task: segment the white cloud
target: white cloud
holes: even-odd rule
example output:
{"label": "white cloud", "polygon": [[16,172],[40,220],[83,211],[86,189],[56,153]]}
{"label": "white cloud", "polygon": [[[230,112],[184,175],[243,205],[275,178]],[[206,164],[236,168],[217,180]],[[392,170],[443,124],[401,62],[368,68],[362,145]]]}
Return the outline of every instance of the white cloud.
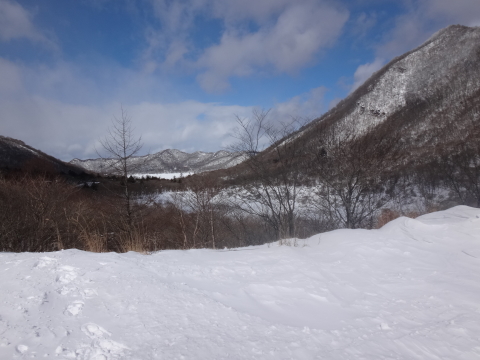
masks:
{"label": "white cloud", "polygon": [[240,26],[245,21],[254,21],[257,25],[262,26],[275,19],[289,7],[297,3],[297,4],[319,2],[315,0],[299,0],[297,1],[287,0],[211,0],[212,16],[223,20],[227,28],[231,29]]}
{"label": "white cloud", "polygon": [[[4,96],[0,97],[0,134],[19,139],[47,153],[67,161],[75,157],[88,158],[97,156],[95,149],[100,139],[107,133],[107,129],[113,116],[119,114],[121,103],[107,100],[96,104],[86,105],[63,101],[37,94],[31,94],[24,88],[14,88],[18,96],[10,97]],[[165,148],[176,148],[188,151],[201,150],[212,151],[221,149],[229,140],[229,134],[234,124],[234,114],[246,115],[251,110],[247,107],[209,103],[202,103],[195,101],[184,101],[175,103],[133,102],[121,104],[131,114],[137,134],[143,136],[146,151],[158,151]]]}
{"label": "white cloud", "polygon": [[271,112],[273,118],[279,121],[286,121],[292,118],[296,118],[304,120],[312,120],[320,116],[324,112],[325,108],[324,96],[327,90],[325,87],[319,87],[310,90],[309,92],[296,96],[284,102],[275,104]]}
{"label": "white cloud", "polygon": [[166,148],[174,148],[186,151],[194,151],[198,150],[211,151],[219,150],[231,141],[230,134],[235,124],[234,115],[246,116],[251,108],[233,105],[225,105],[213,103],[203,103],[196,101],[184,101],[177,103],[140,103],[129,106],[129,111],[136,124],[138,130],[142,132],[146,148],[152,152],[156,152]]}
{"label": "white cloud", "polygon": [[377,23],[377,14],[375,13],[362,13],[353,21],[353,25],[352,32],[358,37],[362,37],[366,36],[367,32]]}
{"label": "white cloud", "polygon": [[[112,102],[97,106],[91,106],[68,104],[38,96],[31,96],[18,101],[0,102],[0,117],[10,119],[0,125],[0,133],[19,139],[52,155],[67,161],[75,157],[84,158],[98,157],[96,150],[101,150],[99,143],[106,133],[112,117],[119,114],[121,104]],[[230,136],[236,126],[235,116],[250,117],[252,108],[235,105],[227,105],[194,101],[184,101],[176,103],[155,103],[145,102],[134,104],[123,104],[132,118],[136,134],[142,137],[144,144],[143,153],[153,153],[169,147],[191,152],[198,150],[215,151],[225,148],[235,140]],[[321,114],[315,110],[321,109],[324,89],[317,89],[304,96],[294,98],[286,102],[277,104],[271,111],[272,118],[276,121],[285,121],[293,117],[312,118]]]}
{"label": "white cloud", "polygon": [[388,58],[393,58],[413,49],[420,45],[430,37],[439,28],[435,27],[435,31],[432,29],[429,30],[424,27],[425,20],[423,14],[412,12],[398,17],[394,28],[384,36],[382,43],[377,46],[376,51],[377,57]]}
{"label": "white cloud", "polygon": [[349,15],[330,7],[306,3],[290,6],[283,11],[273,26],[263,26],[257,32],[244,34],[233,31],[225,32],[220,43],[207,49],[197,62],[199,66],[207,70],[198,77],[203,88],[208,91],[224,90],[227,85],[229,76],[248,76],[259,70],[264,70],[283,73],[291,73],[310,63],[321,48],[332,44],[339,34]]}
{"label": "white cloud", "polygon": [[[66,161],[76,157],[81,158],[97,157],[96,148],[99,149],[99,140],[105,136],[112,117],[119,114],[121,104],[128,111],[132,118],[137,134],[143,136],[145,152],[156,152],[166,148],[175,148],[186,151],[215,151],[227,147],[234,139],[230,136],[236,124],[234,116],[249,117],[253,108],[246,106],[232,105],[194,101],[163,102],[158,100],[140,101],[141,97],[131,96],[141,90],[137,83],[144,83],[144,74],[121,73],[118,69],[115,73],[125,85],[122,90],[125,98],[130,99],[122,104],[111,97],[101,97],[101,91],[94,90],[97,84],[87,79],[73,67],[65,64],[44,71],[15,64],[0,57],[0,77],[7,74],[8,83],[0,82],[0,134],[19,139],[47,153]],[[311,118],[319,116],[323,109],[324,88],[316,88],[307,93],[275,105],[271,113],[278,122],[292,117]],[[75,101],[75,94],[90,92],[99,99],[95,102]],[[54,89],[59,88],[63,91],[77,87],[71,94],[62,99]],[[122,98],[114,93],[114,98]]]}
{"label": "white cloud", "polygon": [[[196,78],[204,89],[211,92],[222,91],[229,87],[229,78],[248,76],[260,73],[293,73],[312,62],[319,51],[333,44],[338,37],[349,15],[345,9],[336,7],[325,1],[311,0],[189,0],[181,2],[169,2],[165,0],[152,0],[154,8],[161,25],[159,29],[149,28],[147,36],[149,45],[143,56],[146,70],[151,71],[159,67],[170,69],[177,66],[194,71],[201,71]],[[223,25],[218,43],[200,49],[190,40],[197,17],[220,21]]]}
{"label": "white cloud", "polygon": [[425,7],[424,11],[429,18],[439,18],[445,22],[451,24],[462,24],[468,26],[477,26],[480,22],[480,1],[476,0],[457,0],[453,1],[449,0],[427,0],[423,6]]}
{"label": "white cloud", "polygon": [[56,48],[55,44],[43,34],[40,30],[36,28],[32,22],[32,15],[20,5],[18,3],[8,0],[0,0],[0,41],[10,41],[16,39],[25,38],[38,43],[42,43],[52,48]]}
{"label": "white cloud", "polygon": [[144,64],[144,71],[151,73],[159,68],[170,71],[175,67],[179,65],[184,67],[188,65],[185,60],[186,55],[193,50],[193,45],[190,39],[190,34],[193,30],[196,17],[205,13],[209,0],[187,0],[181,1],[159,0],[150,0],[152,5],[153,13],[158,20],[157,27],[154,23],[147,26],[145,34],[147,43],[148,44],[141,57]]}
{"label": "white cloud", "polygon": [[476,0],[458,0],[454,1],[448,0],[420,0],[415,1],[404,1],[408,6],[407,12],[398,16],[392,30],[385,35],[383,41],[377,46],[377,57],[390,58],[400,55],[420,45],[424,42],[434,33],[442,28],[450,25],[457,24],[468,26],[475,26],[480,24],[480,1]]}
{"label": "white cloud", "polygon": [[19,94],[23,88],[23,85],[21,73],[17,66],[10,62],[1,58],[0,59],[0,94],[5,97],[6,96],[14,96]]}
{"label": "white cloud", "polygon": [[[100,140],[107,134],[107,129],[113,116],[119,114],[121,104],[112,102],[97,106],[76,105],[57,101],[38,96],[30,96],[19,101],[0,101],[0,116],[9,120],[1,122],[0,134],[19,139],[52,155],[67,161],[75,157],[84,158],[97,157],[96,149],[101,149],[98,145]],[[166,148],[175,148],[186,151],[198,150],[211,151],[219,150],[230,142],[229,135],[235,125],[234,114],[248,115],[250,109],[246,107],[204,103],[193,101],[186,101],[172,104],[151,103],[123,104],[132,118],[136,134],[143,137],[144,152],[156,152]]]}

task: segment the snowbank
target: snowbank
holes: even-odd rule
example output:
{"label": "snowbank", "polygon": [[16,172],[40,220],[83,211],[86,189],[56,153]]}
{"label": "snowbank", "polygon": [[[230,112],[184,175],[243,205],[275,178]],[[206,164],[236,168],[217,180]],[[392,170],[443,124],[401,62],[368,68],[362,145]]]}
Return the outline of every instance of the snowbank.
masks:
{"label": "snowbank", "polygon": [[416,219],[399,218],[379,230],[340,230],[315,236],[294,247],[270,245],[229,250],[165,251],[152,255],[104,253],[94,254],[73,250],[51,253],[0,254],[0,358],[97,359],[311,359],[479,359],[480,353],[480,209],[456,207],[447,211],[430,214]]}

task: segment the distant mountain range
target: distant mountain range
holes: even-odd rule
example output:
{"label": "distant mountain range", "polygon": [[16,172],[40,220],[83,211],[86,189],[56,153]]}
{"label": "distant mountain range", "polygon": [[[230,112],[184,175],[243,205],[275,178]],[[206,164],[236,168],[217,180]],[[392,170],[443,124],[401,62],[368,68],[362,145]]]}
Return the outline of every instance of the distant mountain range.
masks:
{"label": "distant mountain range", "polygon": [[[234,166],[245,159],[241,154],[223,150],[215,152],[203,152],[199,151],[192,153],[188,153],[173,149],[168,149],[157,153],[149,155],[136,157],[132,157],[130,163],[134,169],[134,173],[141,174],[176,173],[201,172],[222,169]],[[112,171],[111,165],[114,160],[106,158],[100,158],[96,159],[88,159],[86,160],[74,159],[69,163],[89,171],[102,174],[108,173]]]}
{"label": "distant mountain range", "polygon": [[[201,152],[187,153],[173,149],[168,149],[154,154],[132,158],[131,163],[135,169],[135,173],[142,174],[177,173],[193,173],[222,169],[234,166],[244,160],[243,155],[223,150],[215,152]],[[80,174],[84,171],[102,174],[108,174],[112,170],[110,166],[112,159],[89,159],[85,160],[75,159],[67,163],[46,154],[24,143],[23,141],[0,135],[0,169],[48,169],[57,172]]]}

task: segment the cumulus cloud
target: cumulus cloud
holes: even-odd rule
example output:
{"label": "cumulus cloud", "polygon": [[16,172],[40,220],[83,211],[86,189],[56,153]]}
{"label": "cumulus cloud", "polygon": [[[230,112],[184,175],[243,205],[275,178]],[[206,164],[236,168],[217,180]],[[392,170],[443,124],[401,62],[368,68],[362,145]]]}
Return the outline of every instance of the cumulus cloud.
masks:
{"label": "cumulus cloud", "polygon": [[421,1],[405,1],[408,5],[407,11],[396,18],[395,26],[385,36],[383,40],[377,47],[377,56],[389,58],[399,55],[420,45],[424,42],[434,33],[440,29],[453,24],[459,24],[469,26],[477,26],[480,22],[480,2],[476,0],[459,0],[455,1],[443,0],[425,0]]}
{"label": "cumulus cloud", "polygon": [[16,39],[24,38],[34,42],[41,43],[50,47],[56,48],[55,44],[37,29],[35,27],[32,21],[32,14],[17,3],[9,0],[0,0],[0,41],[10,41]]}
{"label": "cumulus cloud", "polygon": [[[140,73],[135,74],[117,68],[115,75],[123,85],[122,92],[128,100],[122,103],[115,99],[123,98],[117,92],[108,97],[102,96],[102,91],[95,90],[98,84],[88,79],[72,65],[65,63],[40,71],[34,66],[19,65],[0,57],[0,78],[9,80],[0,83],[0,134],[23,140],[28,144],[56,157],[68,161],[76,157],[81,158],[97,157],[96,150],[101,148],[99,142],[107,132],[108,127],[113,116],[118,116],[122,105],[132,117],[136,133],[143,136],[144,152],[155,152],[168,148],[174,148],[186,151],[216,151],[226,147],[233,141],[231,134],[236,125],[235,116],[246,117],[251,115],[252,107],[231,104],[207,103],[192,100],[163,102],[156,100],[142,101],[143,96],[136,97],[131,95],[142,90],[138,83],[145,85],[145,77]],[[276,104],[272,110],[275,120],[280,121],[293,117],[312,118],[318,116],[323,108],[323,95],[326,89],[318,88],[287,101]],[[76,98],[79,93],[90,93],[99,100],[94,102]],[[62,98],[58,92],[66,93]]]}
{"label": "cumulus cloud", "polygon": [[[82,101],[75,101],[75,96],[67,96],[67,99],[59,99],[58,93],[52,93],[50,86],[55,83],[64,89],[79,86],[84,93],[94,89],[94,84],[83,81],[82,75],[71,71],[68,66],[39,73],[34,80],[29,75],[36,71],[31,68],[26,68],[0,58],[0,76],[7,74],[8,84],[0,82],[0,134],[23,140],[28,144],[63,160],[70,160],[75,157],[82,158],[96,157],[99,140],[107,133],[107,129],[113,116],[118,116],[121,106],[128,110],[132,118],[138,135],[142,135],[145,143],[145,151],[157,151],[167,148],[176,148],[187,151],[203,150],[208,151],[219,150],[228,143],[230,133],[234,125],[234,114],[247,115],[250,111],[249,107],[192,101],[183,101],[168,103],[139,101],[132,97],[122,104],[111,98],[104,97],[93,103]],[[131,88],[122,90],[132,95],[137,88],[136,81],[127,82]],[[132,78],[132,74],[122,74],[123,78]],[[58,78],[58,74],[65,75],[62,83]]]}
{"label": "cumulus cloud", "polygon": [[[91,106],[68,104],[38,96],[30,96],[19,101],[0,101],[0,116],[8,118],[9,122],[2,122],[0,129],[1,133],[21,140],[50,154],[66,161],[76,158],[88,158],[97,157],[97,150],[102,150],[98,143],[106,133],[112,117],[119,114],[121,104],[113,102],[97,106]],[[128,111],[132,118],[136,134],[141,135],[144,143],[143,153],[153,153],[169,148],[174,148],[189,152],[198,150],[215,151],[228,147],[234,140],[231,134],[236,126],[235,115],[245,118],[251,115],[252,107],[211,103],[202,103],[194,100],[175,103],[155,103],[145,102],[134,104],[122,104]],[[284,103],[277,104],[271,111],[274,121],[286,121],[298,114],[312,117],[320,114],[303,110],[318,106],[311,101],[318,98],[313,93],[311,97],[293,99]]]}
{"label": "cumulus cloud", "polygon": [[[293,73],[312,62],[319,51],[333,44],[340,34],[350,14],[345,9],[333,6],[330,2],[314,0],[221,0],[189,0],[182,2],[169,2],[165,0],[152,0],[156,14],[161,24],[160,29],[149,29],[147,38],[149,45],[144,54],[145,67],[151,71],[158,67],[166,66],[170,68],[179,65],[194,71],[200,71],[196,79],[204,89],[210,92],[222,91],[229,88],[229,78],[249,76],[260,73]],[[189,40],[194,30],[195,20],[199,17],[218,21],[222,24],[218,42],[199,49]]]}
{"label": "cumulus cloud", "polygon": [[376,13],[372,13],[368,14],[363,12],[359,15],[358,16],[353,22],[352,32],[358,37],[365,37],[367,33],[377,22],[377,15]]}
{"label": "cumulus cloud", "polygon": [[187,67],[188,65],[185,60],[187,54],[193,50],[193,43],[191,42],[190,35],[193,30],[196,18],[204,13],[209,0],[187,0],[181,1],[159,0],[150,0],[152,5],[153,13],[159,24],[150,24],[146,27],[145,34],[147,46],[141,57],[144,64],[144,71],[151,73],[158,69],[162,69],[170,71],[177,66]]}
{"label": "cumulus cloud", "polygon": [[292,118],[296,118],[304,120],[312,120],[320,116],[325,111],[325,94],[328,90],[324,87],[320,87],[309,90],[309,92],[296,96],[284,102],[276,103],[272,109],[271,113],[272,117],[278,121],[283,122],[287,121]]}
{"label": "cumulus cloud", "polygon": [[440,18],[443,22],[451,24],[456,23],[462,24],[468,26],[478,26],[480,23],[480,2],[476,0],[458,0],[454,1],[444,0],[427,0],[424,4],[424,11],[429,18]]}
{"label": "cumulus cloud", "polygon": [[376,46],[376,51],[377,57],[388,58],[392,58],[415,48],[424,42],[439,28],[435,27],[435,31],[432,29],[426,29],[423,23],[424,21],[422,14],[413,13],[410,13],[400,16],[396,20],[396,24],[392,30],[386,34],[382,42]]}
{"label": "cumulus cloud", "polygon": [[[99,142],[107,132],[108,127],[113,116],[119,115],[121,103],[112,102],[96,106],[77,105],[58,101],[38,96],[30,96],[19,101],[0,101],[0,116],[9,120],[0,124],[0,132],[4,135],[22,140],[29,144],[63,160],[69,161],[73,158],[88,158],[97,157],[97,150],[101,150]],[[203,103],[195,101],[185,101],[171,104],[153,103],[121,104],[128,111],[132,118],[136,134],[142,137],[144,144],[143,152],[155,152],[168,148],[174,148],[186,151],[202,150],[207,151],[216,151],[229,144],[231,131],[235,125],[234,114],[248,115],[250,108],[211,103]]]}
{"label": "cumulus cloud", "polygon": [[323,47],[330,45],[338,36],[347,18],[347,14],[326,6],[314,6],[310,3],[292,5],[282,12],[273,26],[266,26],[253,33],[242,34],[232,31],[225,33],[222,37],[220,43],[207,49],[197,62],[199,66],[206,69],[198,78],[201,85],[206,91],[215,91],[224,90],[228,85],[228,77],[233,76],[249,76],[259,69],[270,69],[276,72],[291,73],[311,62],[316,53]]}
{"label": "cumulus cloud", "polygon": [[10,62],[1,58],[0,59],[0,94],[4,97],[10,97],[16,95],[20,93],[23,87],[22,78],[21,73],[17,66]]}
{"label": "cumulus cloud", "polygon": [[[291,0],[233,0],[211,0],[210,2],[213,16],[224,20],[227,26],[233,26],[237,25],[245,20],[252,20],[261,25],[277,16],[293,3]],[[302,0],[298,3],[306,2]]]}

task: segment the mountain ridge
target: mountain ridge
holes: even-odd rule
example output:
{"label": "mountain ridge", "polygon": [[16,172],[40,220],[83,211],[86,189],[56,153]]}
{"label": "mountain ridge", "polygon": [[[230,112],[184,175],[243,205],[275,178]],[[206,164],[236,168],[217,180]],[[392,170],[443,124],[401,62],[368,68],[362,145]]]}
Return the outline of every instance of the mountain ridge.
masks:
{"label": "mountain ridge", "polygon": [[[224,150],[220,150],[215,152],[209,152],[197,151],[190,153],[175,149],[166,149],[156,153],[131,158],[130,163],[135,169],[135,172],[140,174],[157,173],[192,172],[201,172],[222,169],[234,166],[243,160],[243,156],[239,153],[235,153]],[[83,168],[86,170],[98,173],[107,173],[111,172],[111,163],[116,159],[106,158],[97,158],[95,159],[72,159],[69,163]]]}
{"label": "mountain ridge", "polygon": [[78,174],[84,170],[72,164],[66,163],[58,159],[28,145],[24,141],[5,136],[0,135],[0,168],[7,169],[22,169],[37,170],[41,171],[46,170],[57,172],[62,172],[67,173],[71,172]]}
{"label": "mountain ridge", "polygon": [[[332,109],[301,129],[300,139],[313,138],[326,129],[345,125],[344,128],[354,129],[358,137],[383,126],[389,126],[401,132],[403,141],[408,143],[409,148],[418,150],[422,148],[431,147],[453,140],[459,140],[458,132],[462,130],[466,133],[473,131],[479,118],[480,100],[480,27],[469,27],[458,25],[452,25],[435,33],[422,45],[402,55],[396,57],[375,73],[353,92],[340,102]],[[449,131],[448,127],[453,127],[456,131]]]}

